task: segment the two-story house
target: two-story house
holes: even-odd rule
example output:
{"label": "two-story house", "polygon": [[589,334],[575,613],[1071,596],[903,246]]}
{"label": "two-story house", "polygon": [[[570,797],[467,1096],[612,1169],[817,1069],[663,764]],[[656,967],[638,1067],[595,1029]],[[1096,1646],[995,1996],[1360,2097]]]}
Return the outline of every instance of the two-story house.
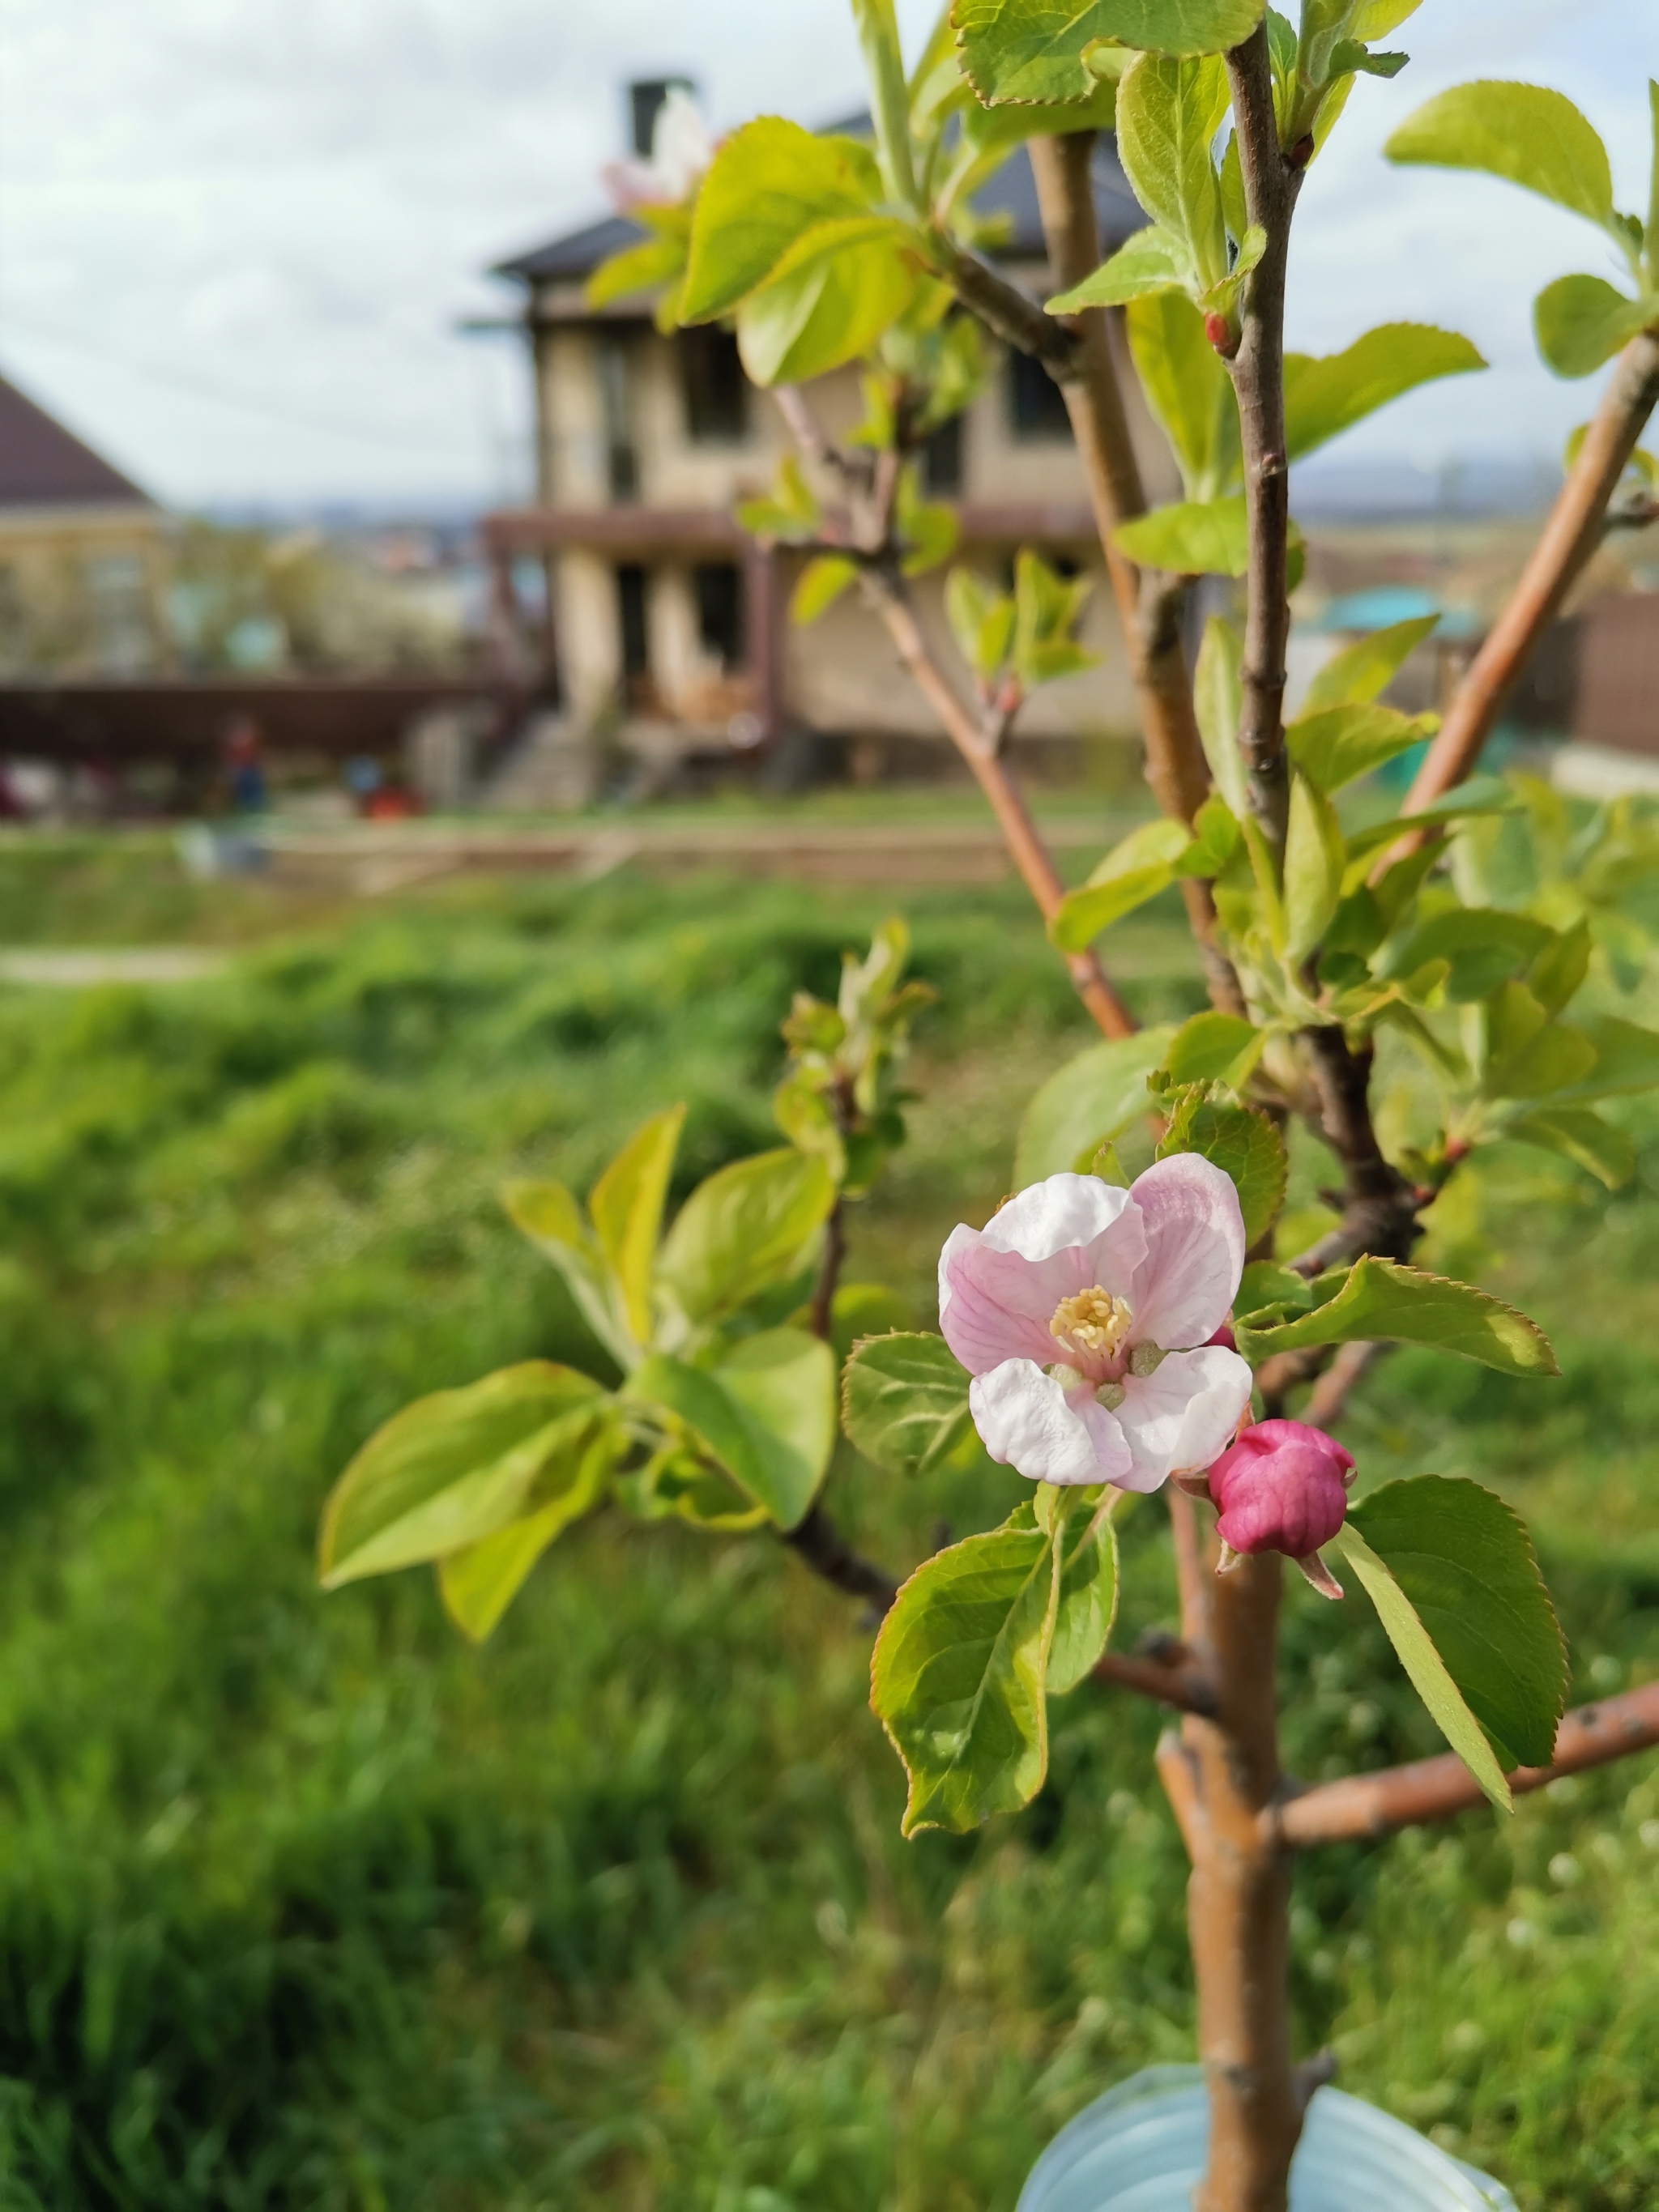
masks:
{"label": "two-story house", "polygon": [[[574,726],[619,714],[624,743],[757,745],[792,725],[847,742],[866,765],[912,739],[944,740],[879,629],[850,594],[810,629],[791,626],[784,611],[800,556],[757,546],[732,522],[733,503],[767,487],[789,439],[772,399],[747,383],[731,332],[713,325],[659,334],[643,297],[595,310],[585,303],[584,282],[600,263],[643,234],[628,217],[612,216],[501,264],[494,273],[522,287],[535,380],[537,505],[489,517],[484,533],[495,574],[498,618],[515,623],[519,651],[535,656]],[[1038,695],[1021,720],[1025,738],[1074,738],[1133,727],[1133,691],[1063,404],[1047,373],[1025,357],[994,349],[994,369],[982,395],[931,443],[923,460],[927,490],[957,505],[963,559],[997,574],[1023,544],[1100,579],[1083,630],[1103,665]],[[1049,288],[1032,169],[1022,149],[986,188],[978,205],[1004,217],[1000,265],[1035,297]],[[1101,141],[1095,169],[1102,237],[1108,251],[1144,223],[1108,139]],[[863,411],[852,369],[817,380],[809,389],[813,409],[832,434],[851,430]],[[1172,461],[1126,374],[1142,464],[1156,497],[1179,496]],[[532,561],[546,564],[545,623],[529,637],[512,570]],[[950,653],[939,574],[917,586],[919,612]],[[648,148],[659,87],[633,87],[635,148]]]}

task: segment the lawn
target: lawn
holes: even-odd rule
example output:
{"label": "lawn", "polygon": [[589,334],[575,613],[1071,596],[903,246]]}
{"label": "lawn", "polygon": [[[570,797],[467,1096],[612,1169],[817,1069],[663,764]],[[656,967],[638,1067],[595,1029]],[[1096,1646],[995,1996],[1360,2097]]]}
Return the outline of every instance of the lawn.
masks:
{"label": "lawn", "polygon": [[[1191,2055],[1180,1847],[1149,1771],[1156,1714],[1087,1687],[1056,1708],[1052,1781],[1030,1812],[968,1838],[899,1839],[900,1772],[866,1705],[869,1628],[779,1545],[598,1519],[564,1540],[482,1652],[460,1644],[423,1573],[322,1596],[310,1569],[317,1509],[356,1445],[407,1398],[534,1353],[586,1356],[550,1273],[503,1223],[493,1193],[506,1173],[556,1172],[582,1186],[635,1123],[675,1097],[690,1105],[681,1185],[762,1143],[791,990],[832,988],[839,953],[888,910],[879,898],[726,879],[468,882],[388,903],[296,907],[257,884],[194,888],[147,844],[0,853],[0,931],[10,942],[230,941],[240,952],[222,979],[171,988],[0,991],[0,2212],[523,2208],[649,2212],[1007,2212],[1040,2146],[1089,2096],[1143,2063]],[[1413,1838],[1325,1854],[1298,1876],[1298,2038],[1336,2045],[1345,2081],[1504,2177],[1528,2212],[1637,2212],[1659,2170],[1659,1762],[1653,1756]],[[1565,1381],[1528,1386],[1415,1354],[1377,1370],[1349,1431],[1364,1475],[1463,1471],[1498,1486],[1531,1517],[1571,1641],[1577,1699],[1659,1673],[1658,1148],[1636,1188],[1611,1198],[1536,1154],[1499,1158],[1446,1208],[1437,1248],[1526,1306],[1556,1337]],[[925,1323],[940,1236],[1003,1194],[1018,1109],[1040,1077],[1087,1039],[1053,958],[1013,888],[909,898],[919,968],[942,995],[921,1032],[912,1146],[854,1228],[852,1273],[898,1281]],[[1290,1763],[1307,1778],[1435,1747],[1362,1600],[1328,1607],[1309,1594],[1289,1605]],[[848,1462],[833,1477],[836,1512],[894,1567],[1004,1511],[1017,1479],[993,1473],[902,1488]],[[1176,921],[1159,914],[1122,932],[1115,965],[1139,1009],[1164,1018],[1200,1002]],[[1156,1509],[1129,1520],[1131,1634],[1171,1603]]]}

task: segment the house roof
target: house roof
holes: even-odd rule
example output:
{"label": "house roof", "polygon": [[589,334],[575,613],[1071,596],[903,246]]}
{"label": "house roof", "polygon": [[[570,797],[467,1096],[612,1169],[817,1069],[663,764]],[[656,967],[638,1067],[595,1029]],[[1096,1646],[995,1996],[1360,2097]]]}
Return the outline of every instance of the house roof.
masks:
{"label": "house roof", "polygon": [[151,503],[146,494],[9,382],[0,376],[0,508]]}
{"label": "house roof", "polygon": [[[612,255],[646,236],[643,228],[626,216],[612,215],[495,265],[490,274],[530,285],[581,280]],[[1034,174],[1027,149],[1022,144],[981,190],[974,203],[978,214],[1007,217],[1009,235],[996,250],[998,258],[1041,258],[1045,251]],[[1096,203],[1103,251],[1109,252],[1146,222],[1120,167],[1114,137],[1103,133],[1097,144],[1093,165]],[[871,129],[868,115],[859,115],[828,127],[843,135],[865,135]]]}

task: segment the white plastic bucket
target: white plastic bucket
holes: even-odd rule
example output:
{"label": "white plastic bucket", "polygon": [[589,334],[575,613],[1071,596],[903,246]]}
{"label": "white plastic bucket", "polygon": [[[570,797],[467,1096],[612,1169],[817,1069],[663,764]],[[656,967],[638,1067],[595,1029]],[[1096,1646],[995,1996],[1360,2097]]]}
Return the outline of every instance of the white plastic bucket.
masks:
{"label": "white plastic bucket", "polygon": [[[1094,2101],[1064,2129],[1040,2159],[1021,2193],[1016,2212],[1190,2212],[1193,2191],[1202,2175],[1209,2124],[1202,2074],[1195,2067],[1166,2066],[1145,2071]],[[1292,2167],[1289,2212],[1517,2212],[1508,2190],[1461,2163],[1405,2124],[1352,2097],[1326,2087],[1313,2098]]]}

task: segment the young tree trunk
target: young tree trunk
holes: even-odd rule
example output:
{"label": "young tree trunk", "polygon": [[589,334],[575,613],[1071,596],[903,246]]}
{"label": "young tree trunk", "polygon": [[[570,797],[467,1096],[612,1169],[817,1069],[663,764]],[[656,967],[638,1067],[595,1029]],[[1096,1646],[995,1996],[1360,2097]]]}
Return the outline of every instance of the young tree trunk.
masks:
{"label": "young tree trunk", "polygon": [[1249,1557],[1219,1577],[1199,1558],[1191,1505],[1171,1499],[1182,1565],[1184,1637],[1217,1686],[1218,1711],[1213,1720],[1191,1715],[1160,1749],[1159,1765],[1192,1860],[1188,1914],[1198,1996],[1200,2051],[1210,2098],[1210,2147],[1205,2177],[1194,2197],[1194,2212],[1285,2212],[1290,2166],[1300,2133],[1303,2110],[1291,2063],[1288,2002],[1289,1915],[1291,1856],[1267,1818],[1281,1787],[1277,1735],[1277,1628],[1283,1564],[1275,1553]]}

